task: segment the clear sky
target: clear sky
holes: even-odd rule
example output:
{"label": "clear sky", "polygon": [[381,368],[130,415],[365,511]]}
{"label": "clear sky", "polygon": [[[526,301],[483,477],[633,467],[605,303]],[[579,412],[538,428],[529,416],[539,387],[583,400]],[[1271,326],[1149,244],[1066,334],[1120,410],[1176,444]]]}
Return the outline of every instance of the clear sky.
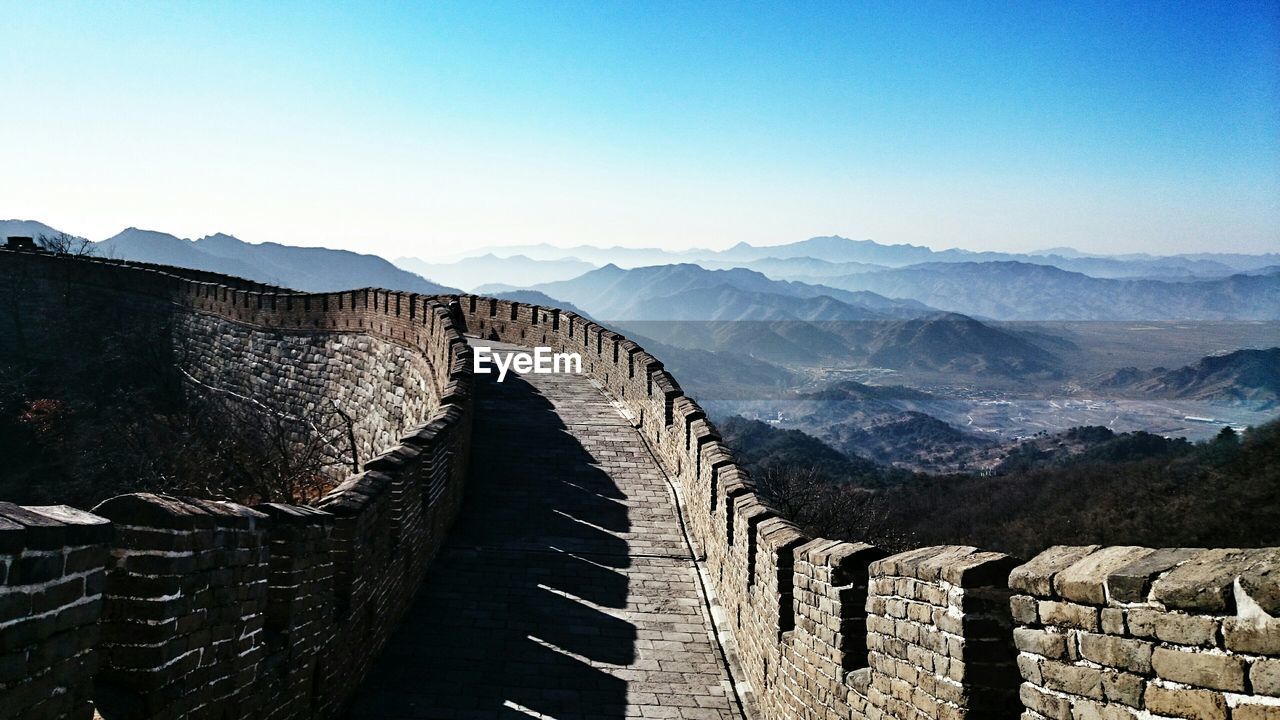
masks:
{"label": "clear sky", "polygon": [[433,256],[466,246],[533,242],[722,247],[741,241],[770,245],[822,234],[970,249],[1029,250],[1064,244],[1095,252],[1280,251],[1280,2],[931,3],[489,2],[296,4],[280,2],[0,2],[0,217],[36,219],[97,240],[132,225],[193,237],[223,230],[247,240],[342,247],[387,255]]}

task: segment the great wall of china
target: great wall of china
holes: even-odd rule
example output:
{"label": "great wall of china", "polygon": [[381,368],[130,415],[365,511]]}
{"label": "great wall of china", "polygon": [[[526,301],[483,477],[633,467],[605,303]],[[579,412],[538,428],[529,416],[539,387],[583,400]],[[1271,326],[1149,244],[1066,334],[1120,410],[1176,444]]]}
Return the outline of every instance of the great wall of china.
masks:
{"label": "great wall of china", "polygon": [[[941,718],[1275,720],[1280,714],[1280,548],[1221,550],[1056,546],[1027,562],[970,547],[930,547],[890,556],[871,545],[810,538],[763,500],[703,412],[655,358],[633,342],[571,312],[470,295],[430,297],[374,289],[308,295],[232,278],[174,268],[0,250],[0,289],[36,311],[65,286],[94,294],[104,310],[164,316],[190,376],[291,413],[333,401],[359,411],[355,444],[361,468],[312,506],[261,505],[139,494],[119,496],[85,513],[65,506],[22,507],[0,502],[0,718],[123,718],[340,718],[407,613],[422,579],[448,584],[430,572],[466,494],[473,427],[486,407],[477,401],[469,337],[581,353],[585,383],[620,410],[678,493],[680,517],[692,547],[723,657],[745,713],[766,720],[835,720]],[[645,717],[717,717],[674,705]],[[19,331],[0,318],[0,341],[12,342]],[[585,708],[582,716],[624,717]]]}

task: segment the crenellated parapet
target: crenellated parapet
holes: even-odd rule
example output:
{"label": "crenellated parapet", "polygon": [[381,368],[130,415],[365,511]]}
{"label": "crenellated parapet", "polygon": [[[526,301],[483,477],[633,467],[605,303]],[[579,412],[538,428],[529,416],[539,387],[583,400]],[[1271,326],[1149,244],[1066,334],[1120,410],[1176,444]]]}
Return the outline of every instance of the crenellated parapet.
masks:
{"label": "crenellated parapet", "polygon": [[273,503],[250,507],[223,501],[139,493],[110,498],[88,513],[61,506],[30,508],[0,504],[0,718],[89,718],[96,709],[105,718],[321,718],[338,716],[401,618],[462,504],[472,417],[470,351],[446,299],[372,289],[338,293],[304,294],[233,278],[161,266],[0,250],[0,287],[20,294],[30,321],[25,328],[0,327],[0,338],[37,340],[42,313],[62,311],[58,300],[71,288],[86,299],[76,312],[124,311],[156,321],[196,392],[217,392],[293,418],[333,404],[350,413],[358,473],[338,478],[334,488],[310,507]]}
{"label": "crenellated parapet", "polygon": [[766,720],[948,719],[1101,720],[1251,720],[1280,718],[1280,697],[1275,680],[1280,647],[1280,551],[1105,548],[1050,549],[1025,565],[1008,555],[957,546],[923,548],[891,556],[872,546],[810,537],[770,506],[697,403],[686,395],[660,361],[629,340],[569,311],[467,294],[458,298],[465,332],[478,337],[581,354],[584,371],[618,401],[678,489],[684,518],[710,587],[716,624],[750,713]]}
{"label": "crenellated parapet", "polygon": [[[95,704],[105,717],[294,718],[337,716],[401,617],[457,514],[463,494],[473,412],[470,336],[580,354],[584,373],[617,402],[671,481],[712,603],[712,616],[749,713],[764,720],[960,719],[1089,720],[1252,720],[1280,718],[1280,551],[1067,547],[1051,548],[1028,562],[966,546],[930,547],[892,555],[868,544],[810,537],[768,502],[702,410],[655,357],[636,343],[570,311],[472,295],[432,297],[372,289],[314,295],[176,268],[0,251],[0,287],[23,292],[37,315],[68,286],[93,294],[99,307],[157,318],[193,386],[297,417],[327,405],[352,414],[351,469],[334,477],[334,489],[310,506],[236,503],[141,493],[112,498],[88,513],[62,506],[0,507],[0,717],[88,718]],[[6,326],[0,318],[0,341],[38,331]]]}

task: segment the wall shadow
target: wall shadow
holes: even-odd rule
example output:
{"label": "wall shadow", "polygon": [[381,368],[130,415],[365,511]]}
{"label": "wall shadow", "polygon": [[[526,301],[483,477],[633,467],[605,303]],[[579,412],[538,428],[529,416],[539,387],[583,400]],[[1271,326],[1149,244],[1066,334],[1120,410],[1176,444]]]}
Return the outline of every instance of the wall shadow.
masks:
{"label": "wall shadow", "polygon": [[552,403],[522,377],[510,372],[501,384],[491,375],[476,375],[476,410],[470,473],[462,515],[420,589],[401,627],[396,631],[353,701],[350,718],[527,718],[535,716],[611,719],[625,718],[628,683],[597,666],[631,664],[636,658],[637,629],[619,616],[628,604],[628,542],[615,534],[631,530],[623,492],[570,431]]}

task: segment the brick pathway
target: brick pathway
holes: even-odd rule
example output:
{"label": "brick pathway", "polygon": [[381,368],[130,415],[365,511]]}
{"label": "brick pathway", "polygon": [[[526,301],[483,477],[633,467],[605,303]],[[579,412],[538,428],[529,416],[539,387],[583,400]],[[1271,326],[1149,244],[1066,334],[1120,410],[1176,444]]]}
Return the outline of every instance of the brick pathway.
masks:
{"label": "brick pathway", "polygon": [[351,716],[358,719],[543,718],[566,720],[641,718],[740,718],[720,656],[712,638],[693,564],[664,478],[634,429],[585,376],[508,374],[502,384],[478,375],[471,476],[466,504],[448,545],[435,562],[408,615],[356,696]]}

